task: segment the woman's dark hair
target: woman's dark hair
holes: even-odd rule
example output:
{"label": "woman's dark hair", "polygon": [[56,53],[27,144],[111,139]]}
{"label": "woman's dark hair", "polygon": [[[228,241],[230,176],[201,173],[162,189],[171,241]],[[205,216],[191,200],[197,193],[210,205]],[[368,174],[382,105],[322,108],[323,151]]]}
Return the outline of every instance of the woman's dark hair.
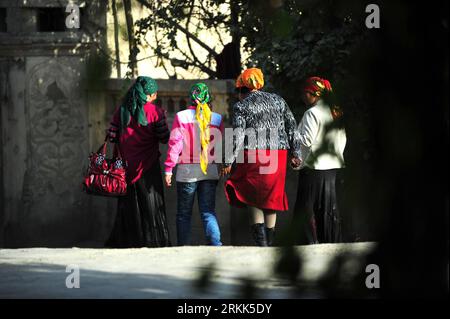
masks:
{"label": "woman's dark hair", "polygon": [[329,105],[334,121],[335,119],[336,125],[341,128],[344,124],[343,118],[344,112],[341,106],[335,93],[331,91],[326,90],[323,92],[321,97],[325,104]]}
{"label": "woman's dark hair", "polygon": [[338,104],[337,99],[336,101],[336,96],[333,91],[324,90],[321,95],[320,97],[325,103],[326,104],[330,106],[334,106]]}

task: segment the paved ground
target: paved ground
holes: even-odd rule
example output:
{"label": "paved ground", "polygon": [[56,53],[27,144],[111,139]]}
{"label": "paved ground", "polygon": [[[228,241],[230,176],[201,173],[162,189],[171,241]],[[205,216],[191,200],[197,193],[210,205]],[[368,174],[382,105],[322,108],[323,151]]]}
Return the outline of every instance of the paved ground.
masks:
{"label": "paved ground", "polygon": [[[273,267],[278,258],[279,249],[273,248],[243,247],[210,247],[199,246],[150,249],[82,249],[78,248],[64,249],[33,248],[29,249],[0,249],[0,298],[240,298],[244,287],[242,278],[250,278],[256,281],[260,298],[292,298],[292,288],[286,281],[273,277]],[[295,248],[305,263],[300,278],[312,281],[320,276],[327,268],[328,263],[338,254],[345,253],[366,254],[376,245],[372,243],[357,243],[355,244],[333,244],[310,246],[300,246]],[[80,288],[67,289],[66,284],[66,277],[72,274],[65,269],[70,265],[78,266],[80,274]],[[211,277],[211,283],[205,291],[200,290],[195,286],[205,269],[212,265],[214,270]],[[312,289],[302,297],[309,298],[321,297]]]}

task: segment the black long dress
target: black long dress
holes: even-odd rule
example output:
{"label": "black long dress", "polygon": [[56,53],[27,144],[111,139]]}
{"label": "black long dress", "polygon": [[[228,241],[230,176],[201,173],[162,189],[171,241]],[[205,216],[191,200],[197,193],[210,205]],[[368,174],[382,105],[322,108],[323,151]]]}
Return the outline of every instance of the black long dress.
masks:
{"label": "black long dress", "polygon": [[297,195],[297,200],[294,211],[294,224],[300,231],[296,240],[298,244],[338,243],[342,241],[341,218],[337,205],[336,188],[335,182],[338,169],[324,170],[316,170],[305,168],[300,170]]}
{"label": "black long dress", "polygon": [[127,195],[118,199],[118,207],[114,227],[108,240],[105,246],[112,248],[164,247],[171,246],[166,215],[163,188],[163,184],[159,161],[155,161],[157,162],[147,171],[143,175],[137,182],[128,186]]}

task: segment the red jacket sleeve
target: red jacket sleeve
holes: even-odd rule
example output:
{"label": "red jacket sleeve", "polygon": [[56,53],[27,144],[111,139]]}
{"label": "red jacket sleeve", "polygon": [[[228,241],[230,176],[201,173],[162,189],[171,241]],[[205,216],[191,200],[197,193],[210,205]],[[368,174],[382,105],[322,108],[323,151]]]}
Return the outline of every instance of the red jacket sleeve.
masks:
{"label": "red jacket sleeve", "polygon": [[156,106],[155,107],[155,111],[152,126],[153,131],[156,136],[161,143],[166,144],[168,141],[170,136],[170,132],[168,127],[166,118],[164,110]]}

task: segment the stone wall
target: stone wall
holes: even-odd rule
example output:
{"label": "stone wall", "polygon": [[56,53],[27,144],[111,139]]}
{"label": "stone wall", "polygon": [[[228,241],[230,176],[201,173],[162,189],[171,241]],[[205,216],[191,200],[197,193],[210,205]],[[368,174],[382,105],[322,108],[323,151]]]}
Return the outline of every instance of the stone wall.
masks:
{"label": "stone wall", "polygon": [[[80,68],[79,60],[71,57],[50,58],[44,57],[28,57],[7,67],[9,61],[1,61],[3,71],[6,67],[6,81],[2,83],[2,91],[7,93],[6,103],[2,105],[3,165],[3,183],[4,187],[3,220],[5,245],[9,246],[11,242],[20,246],[36,244],[46,246],[53,245],[64,246],[83,238],[85,231],[85,216],[79,216],[89,208],[80,192],[74,191],[79,189],[79,175],[82,169],[81,164],[87,156],[88,140],[88,133],[86,129],[87,112],[80,88],[78,72]],[[72,232],[77,228],[84,231],[77,233]]]}
{"label": "stone wall", "polygon": [[6,14],[6,30],[0,33],[0,108],[1,164],[0,247],[25,247],[36,246],[65,247],[91,240],[97,233],[96,225],[91,222],[91,213],[96,207],[81,193],[80,180],[90,147],[90,139],[88,127],[89,113],[84,82],[86,57],[101,44],[105,21],[105,3],[100,1],[91,2],[85,9],[86,16],[97,24],[86,24],[84,29],[41,32],[38,18],[40,10],[56,10],[63,13],[64,8],[60,1],[18,1],[0,0],[0,6]]}

